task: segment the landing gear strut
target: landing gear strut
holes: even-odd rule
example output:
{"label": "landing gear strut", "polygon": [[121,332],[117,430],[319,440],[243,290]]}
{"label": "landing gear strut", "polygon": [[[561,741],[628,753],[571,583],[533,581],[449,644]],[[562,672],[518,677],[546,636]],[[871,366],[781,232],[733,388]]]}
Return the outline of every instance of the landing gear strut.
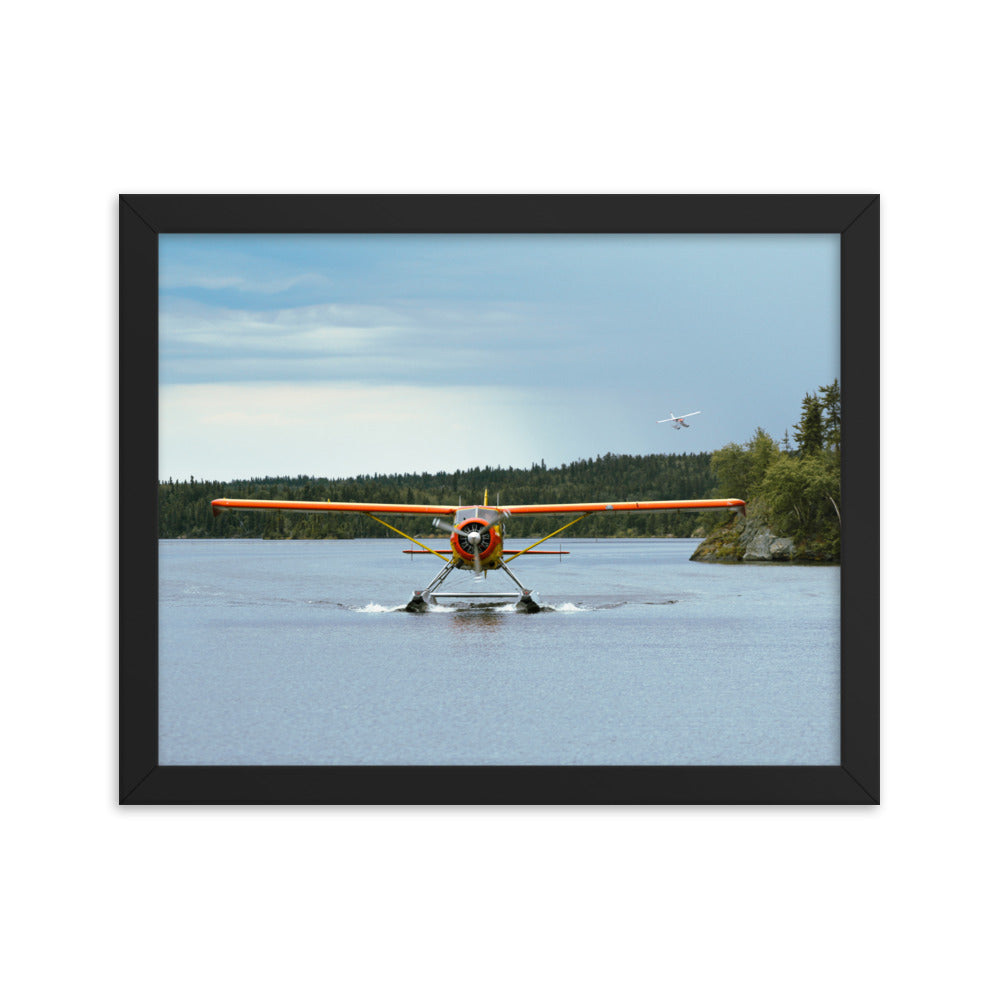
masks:
{"label": "landing gear strut", "polygon": [[[468,598],[517,598],[516,610],[526,613],[536,613],[542,609],[534,600],[529,589],[525,588],[501,560],[498,565],[512,580],[519,590],[515,593],[489,594],[480,592],[470,593],[449,593],[439,595],[443,597]],[[416,590],[404,609],[409,612],[421,612],[438,603],[435,592],[458,564],[450,561],[423,590]]]}

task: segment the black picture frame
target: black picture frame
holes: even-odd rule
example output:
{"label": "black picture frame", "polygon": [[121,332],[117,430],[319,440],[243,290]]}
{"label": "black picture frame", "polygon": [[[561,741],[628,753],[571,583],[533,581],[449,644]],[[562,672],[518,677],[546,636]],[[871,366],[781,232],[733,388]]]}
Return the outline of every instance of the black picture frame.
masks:
{"label": "black picture frame", "polygon": [[[119,802],[128,804],[872,804],[879,799],[879,198],[870,194],[813,195],[121,195],[119,200],[120,526]],[[841,374],[843,419],[841,609],[841,760],[839,766],[162,766],[158,762],[157,573],[158,385],[158,236],[162,233],[336,233],[836,233],[840,235]]]}

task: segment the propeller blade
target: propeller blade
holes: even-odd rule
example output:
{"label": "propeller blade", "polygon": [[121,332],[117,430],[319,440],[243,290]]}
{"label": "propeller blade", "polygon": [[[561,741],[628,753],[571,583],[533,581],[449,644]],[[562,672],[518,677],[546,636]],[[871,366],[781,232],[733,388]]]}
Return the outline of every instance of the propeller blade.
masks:
{"label": "propeller blade", "polygon": [[480,555],[480,547],[483,540],[483,532],[487,533],[487,545],[489,529],[501,519],[509,517],[509,511],[502,509],[489,512],[485,518],[486,524],[481,526],[483,531],[477,530],[480,526],[476,525],[473,530],[467,529],[461,529],[440,519],[434,519],[432,523],[437,529],[457,535],[465,539],[472,553],[474,572],[477,578],[482,576],[482,571]]}
{"label": "propeller blade", "polygon": [[482,540],[482,533],[476,529],[465,533],[467,541],[472,551],[474,568],[476,576],[481,575],[480,551],[480,547]]}

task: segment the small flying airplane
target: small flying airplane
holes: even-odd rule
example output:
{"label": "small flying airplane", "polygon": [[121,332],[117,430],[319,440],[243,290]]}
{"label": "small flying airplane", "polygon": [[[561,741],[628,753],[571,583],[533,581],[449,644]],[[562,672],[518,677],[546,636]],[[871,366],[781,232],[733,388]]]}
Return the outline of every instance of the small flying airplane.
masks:
{"label": "small flying airplane", "polygon": [[[217,499],[212,501],[213,514],[217,516],[228,508],[315,512],[354,512],[366,515],[419,547],[414,550],[404,550],[405,554],[433,554],[447,563],[427,586],[414,592],[405,609],[412,612],[425,611],[441,597],[486,599],[517,598],[517,610],[533,613],[541,610],[529,591],[514,575],[508,565],[524,554],[568,554],[561,550],[538,550],[537,546],[585,518],[601,512],[616,512],[715,509],[731,509],[745,515],[745,501],[737,499],[603,502],[572,504],[489,506],[487,490],[481,506],[446,506],[413,504]],[[520,549],[504,549],[504,527],[508,519],[526,515],[573,515],[579,515],[537,541]],[[436,593],[444,580],[456,569],[471,571],[481,579],[490,570],[500,570],[508,576],[517,588],[516,593]],[[430,517],[435,528],[450,532],[450,549],[434,549],[382,519],[378,514]]]}
{"label": "small flying airplane", "polygon": [[688,428],[690,425],[684,422],[687,417],[689,417],[700,414],[702,411],[694,411],[694,412],[679,416],[676,416],[671,412],[669,417],[657,421],[657,423],[672,422],[675,429]]}

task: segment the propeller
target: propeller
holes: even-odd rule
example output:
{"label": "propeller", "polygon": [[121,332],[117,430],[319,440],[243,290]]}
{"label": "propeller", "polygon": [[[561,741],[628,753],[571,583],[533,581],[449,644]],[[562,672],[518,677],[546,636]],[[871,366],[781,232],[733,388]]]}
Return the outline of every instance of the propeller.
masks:
{"label": "propeller", "polygon": [[467,541],[472,549],[473,554],[474,574],[476,578],[482,577],[482,573],[480,559],[480,543],[482,536],[479,531],[464,532]]}
{"label": "propeller", "polygon": [[484,520],[488,523],[465,530],[436,518],[433,523],[438,529],[453,533],[464,539],[466,543],[465,549],[472,553],[474,570],[476,577],[480,577],[482,573],[480,557],[481,550],[489,545],[489,529],[503,517],[509,516],[508,511],[491,511]]}

